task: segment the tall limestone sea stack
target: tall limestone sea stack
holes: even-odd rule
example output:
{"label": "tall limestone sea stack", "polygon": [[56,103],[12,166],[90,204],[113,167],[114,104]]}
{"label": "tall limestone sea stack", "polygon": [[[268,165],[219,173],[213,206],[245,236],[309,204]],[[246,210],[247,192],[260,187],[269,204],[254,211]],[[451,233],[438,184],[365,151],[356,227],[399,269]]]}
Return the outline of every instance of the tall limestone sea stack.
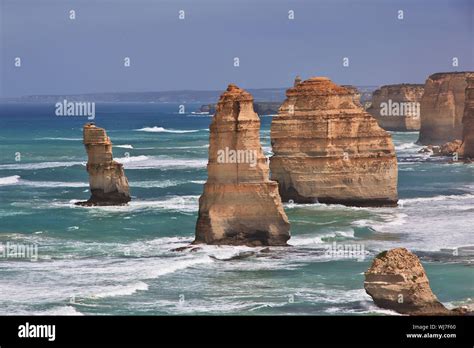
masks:
{"label": "tall limestone sea stack", "polygon": [[420,129],[420,103],[424,89],[424,85],[414,84],[399,84],[395,85],[389,85],[383,86],[373,92],[371,106],[366,110],[376,119],[378,123],[383,129],[391,131],[416,131]]}
{"label": "tall limestone sea stack", "polygon": [[129,192],[129,185],[123,169],[123,165],[113,160],[112,149],[112,144],[104,129],[97,127],[93,124],[89,123],[84,126],[83,131],[83,140],[88,155],[87,170],[89,174],[89,179],[91,196],[88,201],[75,203],[78,205],[92,206],[97,205],[101,206],[110,205],[122,205],[128,203],[131,199]]}
{"label": "tall limestone sea stack", "polygon": [[230,83],[227,89],[221,96],[210,127],[210,138],[208,172],[208,179],[204,187],[204,191],[199,200],[199,213],[196,229],[195,243],[260,246],[261,245],[285,245],[290,236],[288,220],[282,205],[277,183],[269,180],[269,167],[261,147],[259,138],[260,120],[253,108],[253,97],[246,91]]}
{"label": "tall limestone sea stack", "polygon": [[474,159],[474,73],[471,73],[467,79],[467,84],[465,92],[465,103],[463,119],[462,118],[463,130],[462,144],[461,146],[460,153],[462,157],[467,158]]}
{"label": "tall limestone sea stack", "polygon": [[397,189],[397,161],[390,134],[379,127],[375,119],[363,109],[354,96],[353,91],[335,84],[326,77],[315,77],[302,82],[295,81],[295,86],[287,90],[287,98],[280,108],[277,116],[273,118],[271,129],[271,138],[274,155],[269,159],[272,179],[278,181],[281,196],[284,201],[292,200],[299,203],[319,202],[361,206],[395,206],[398,200]]}
{"label": "tall limestone sea stack", "polygon": [[440,145],[458,139],[462,139],[463,128],[462,123],[465,99],[465,91],[467,84],[467,78],[470,72],[447,72],[430,75],[426,82],[423,96],[421,100],[421,122],[420,133],[418,143],[425,145]]}

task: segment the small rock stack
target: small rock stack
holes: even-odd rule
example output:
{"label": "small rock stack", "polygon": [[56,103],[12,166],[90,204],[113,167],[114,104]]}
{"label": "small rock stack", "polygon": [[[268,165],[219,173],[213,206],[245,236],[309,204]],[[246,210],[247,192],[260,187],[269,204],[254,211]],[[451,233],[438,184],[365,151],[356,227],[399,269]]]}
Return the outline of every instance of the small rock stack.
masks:
{"label": "small rock stack", "polygon": [[85,202],[79,202],[76,204],[89,206],[98,205],[102,206],[109,205],[122,205],[128,203],[131,199],[129,191],[129,185],[123,169],[123,165],[113,160],[112,149],[112,144],[104,129],[97,127],[93,124],[86,124],[83,129],[83,140],[88,155],[87,170],[89,174],[89,179],[91,195],[90,199]]}
{"label": "small rock stack", "polygon": [[411,253],[406,248],[397,248],[382,252],[376,256],[371,266],[365,274],[365,278],[364,287],[366,291],[372,298],[376,305],[382,308],[390,309],[403,314],[416,315],[458,315],[465,314],[466,310],[462,308],[457,308],[453,310],[449,310],[441,303],[438,300],[431,290],[427,276],[417,256]]}

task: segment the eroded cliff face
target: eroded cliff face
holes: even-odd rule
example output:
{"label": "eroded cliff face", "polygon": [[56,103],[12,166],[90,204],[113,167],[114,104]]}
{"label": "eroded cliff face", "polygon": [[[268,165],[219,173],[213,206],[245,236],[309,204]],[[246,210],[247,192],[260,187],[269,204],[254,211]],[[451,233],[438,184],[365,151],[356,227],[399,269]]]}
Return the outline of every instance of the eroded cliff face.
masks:
{"label": "eroded cliff face", "polygon": [[429,76],[425,84],[424,93],[421,102],[421,121],[420,134],[418,143],[426,145],[440,145],[456,139],[462,139],[462,120],[464,111],[465,97],[465,91],[467,84],[467,78],[470,72],[454,72],[450,73],[437,73]]}
{"label": "eroded cliff face", "polygon": [[403,314],[418,315],[451,315],[462,314],[466,311],[460,308],[450,311],[441,303],[438,300],[431,290],[427,276],[417,256],[413,254],[404,248],[397,248],[383,252],[376,256],[371,266],[365,274],[364,288],[374,301],[376,305],[382,308],[390,309]]}
{"label": "eroded cliff face", "polygon": [[424,85],[412,84],[399,84],[397,85],[389,85],[383,86],[375,91],[372,96],[372,105],[366,110],[376,119],[378,123],[383,129],[391,131],[415,131],[420,129],[420,103],[424,89]]}
{"label": "eroded cliff face", "polygon": [[397,202],[397,162],[391,136],[379,126],[374,118],[364,110],[354,97],[353,91],[335,84],[327,78],[315,77],[302,82],[287,90],[287,98],[280,108],[278,116],[274,117],[271,126],[271,138],[274,154],[270,160],[271,177],[279,183],[280,194],[285,202],[291,200],[301,203],[316,202],[363,206],[394,206]]}
{"label": "eroded cliff face", "polygon": [[204,187],[204,191],[199,200],[199,213],[196,229],[196,243],[242,245],[258,246],[263,245],[285,245],[290,236],[288,219],[283,209],[277,183],[269,180],[269,167],[260,144],[260,120],[253,108],[253,97],[247,92],[231,84],[220,98],[210,128],[210,138],[208,172],[208,179]]}
{"label": "eroded cliff face", "polygon": [[465,158],[474,159],[474,72],[468,75],[466,88],[465,91],[465,104],[463,117],[462,121],[463,127],[463,132],[462,143],[460,151],[460,155]]}
{"label": "eroded cliff face", "polygon": [[129,185],[123,169],[123,165],[113,160],[112,149],[112,144],[104,129],[97,127],[92,124],[86,124],[83,129],[84,144],[88,155],[87,170],[89,174],[89,180],[91,195],[90,199],[85,202],[79,202],[78,205],[123,205],[130,201]]}

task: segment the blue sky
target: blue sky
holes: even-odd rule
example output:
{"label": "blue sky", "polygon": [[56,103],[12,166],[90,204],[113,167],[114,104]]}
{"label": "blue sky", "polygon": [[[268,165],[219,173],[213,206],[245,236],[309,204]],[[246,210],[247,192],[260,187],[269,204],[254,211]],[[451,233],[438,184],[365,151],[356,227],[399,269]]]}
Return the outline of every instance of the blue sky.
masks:
{"label": "blue sky", "polygon": [[[474,40],[473,29],[474,1],[466,0],[188,0],[0,0],[1,96],[132,91],[193,90],[223,90],[230,81],[247,88],[283,87],[291,85],[296,73],[305,78],[312,76],[327,76],[339,84],[376,85],[407,82],[422,83],[432,72],[474,70]],[[131,67],[124,67],[124,57],[131,57]],[[69,20],[70,9],[76,10],[76,20]],[[22,67],[16,69],[13,62],[20,56]],[[459,67],[452,67],[452,57],[458,57]],[[185,10],[185,20],[178,19],[179,10]],[[398,10],[404,10],[404,20],[397,19]],[[289,10],[294,10],[295,20],[288,20]],[[343,67],[343,57],[349,57],[349,67]],[[234,57],[240,58],[240,67],[234,67]]]}

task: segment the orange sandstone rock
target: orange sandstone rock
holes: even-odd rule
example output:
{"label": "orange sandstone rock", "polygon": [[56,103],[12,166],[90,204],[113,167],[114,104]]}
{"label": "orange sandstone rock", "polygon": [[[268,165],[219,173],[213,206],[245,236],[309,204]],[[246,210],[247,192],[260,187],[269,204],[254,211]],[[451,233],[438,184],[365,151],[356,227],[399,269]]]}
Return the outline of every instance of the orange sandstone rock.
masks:
{"label": "orange sandstone rock", "polygon": [[463,132],[462,143],[460,151],[460,155],[465,158],[474,159],[474,73],[470,73],[467,79],[467,84],[465,92],[465,102],[464,113],[462,121],[463,127]]}
{"label": "orange sandstone rock", "polygon": [[430,287],[429,282],[424,269],[417,256],[413,254],[404,248],[396,248],[381,253],[375,257],[371,266],[365,274],[364,288],[374,301],[376,305],[382,308],[391,309],[403,314],[416,315],[456,315],[465,314],[466,310],[462,308],[458,308],[451,311],[446,308],[437,298],[433,293]]}
{"label": "orange sandstone rock", "polygon": [[287,98],[279,109],[278,116],[273,118],[271,129],[271,138],[274,155],[270,160],[271,177],[279,183],[280,194],[284,201],[332,203],[362,206],[394,206],[397,202],[397,162],[391,136],[379,126],[374,118],[364,110],[354,96],[354,91],[340,86],[324,77],[315,77],[302,82],[287,90]]}
{"label": "orange sandstone rock", "polygon": [[420,103],[424,89],[424,85],[412,84],[399,84],[395,85],[389,85],[383,86],[373,92],[371,106],[366,110],[376,119],[378,123],[383,129],[391,131],[415,131],[420,129]]}
{"label": "orange sandstone rock", "polygon": [[204,191],[199,201],[199,213],[196,229],[195,243],[242,245],[258,246],[263,245],[285,245],[290,236],[288,219],[283,209],[277,183],[269,180],[269,167],[261,147],[259,138],[260,120],[253,108],[253,97],[247,92],[231,84],[221,96],[210,127],[210,138],[208,172],[208,179],[204,187]]}
{"label": "orange sandstone rock", "polygon": [[465,91],[467,84],[467,78],[470,72],[450,72],[446,73],[437,73],[429,76],[425,84],[424,93],[421,102],[421,122],[420,133],[418,143],[426,145],[440,145],[456,139],[461,139],[463,131],[462,121],[465,102]]}
{"label": "orange sandstone rock", "polygon": [[123,165],[113,160],[112,149],[112,144],[104,129],[97,127],[93,124],[86,124],[83,129],[84,144],[88,155],[87,170],[89,174],[89,179],[91,195],[90,199],[85,202],[79,202],[78,205],[121,205],[131,201],[128,182],[123,169]]}

